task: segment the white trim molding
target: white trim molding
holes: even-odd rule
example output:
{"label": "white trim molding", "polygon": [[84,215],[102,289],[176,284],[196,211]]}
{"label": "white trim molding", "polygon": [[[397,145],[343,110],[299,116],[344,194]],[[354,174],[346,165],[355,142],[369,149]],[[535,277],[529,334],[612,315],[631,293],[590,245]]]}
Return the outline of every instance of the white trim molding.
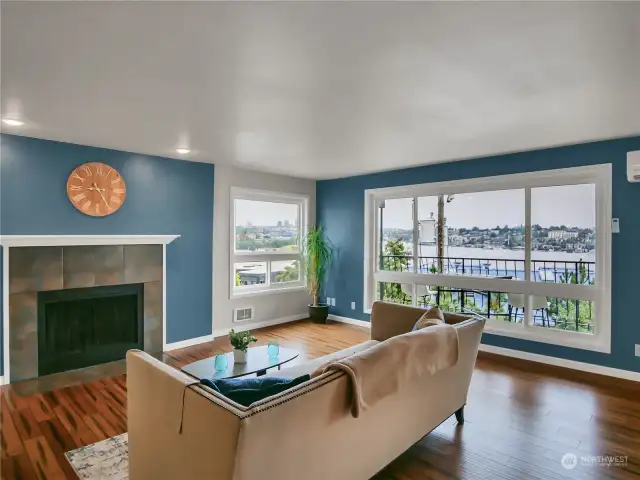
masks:
{"label": "white trim molding", "polygon": [[371,323],[367,321],[360,320],[329,314],[328,319],[338,322],[352,325],[371,329]]}
{"label": "white trim molding", "polygon": [[[530,305],[533,298],[537,296],[570,300],[594,302],[594,327],[591,333],[545,328],[533,324],[532,308],[524,308],[524,321],[517,323],[506,322],[489,319],[485,330],[490,333],[540,342],[607,353],[611,353],[611,229],[612,207],[612,164],[602,164],[587,166],[480,178],[476,178],[364,190],[364,260],[363,309],[366,313],[377,297],[376,288],[379,282],[406,284],[413,286],[444,287],[524,296],[525,305]],[[478,192],[488,192],[501,190],[521,190],[524,197],[523,215],[525,231],[525,247],[522,260],[524,264],[523,278],[518,280],[480,275],[466,275],[451,271],[433,273],[428,271],[385,271],[380,265],[381,230],[379,210],[383,208],[386,201],[402,198],[413,199],[414,257],[413,264],[417,266],[416,242],[418,210],[418,198]],[[584,208],[595,209],[595,261],[597,276],[596,284],[577,284],[534,281],[531,276],[532,240],[531,195],[534,188],[579,185],[594,185],[595,203]],[[416,304],[418,295],[412,295],[412,301]]]}
{"label": "white trim molding", "polygon": [[275,325],[292,322],[309,318],[308,313],[298,314],[276,319],[254,322],[248,321],[250,322],[236,323],[226,328],[214,330],[213,334],[214,338],[222,337],[228,335],[230,329],[233,328],[235,332],[240,332],[249,330],[253,330]]}
{"label": "white trim molding", "polygon": [[2,313],[3,331],[3,375],[6,380],[6,383],[10,383],[10,335],[9,320],[10,316],[9,299],[9,248],[4,246],[2,254],[3,252],[2,291],[2,301],[3,309]]}
{"label": "white trim molding", "polygon": [[68,246],[91,245],[101,245],[168,244],[181,236],[179,235],[2,235],[0,238],[0,244],[4,247],[22,247],[45,246]]}
{"label": "white trim molding", "polygon": [[174,350],[193,346],[208,342],[214,341],[214,336],[211,334],[204,336],[188,339],[182,341],[174,342],[167,344],[164,349],[165,352]]}
{"label": "white trim molding", "polygon": [[[557,357],[553,357],[494,346],[480,343],[479,351],[525,360],[576,370],[617,378],[633,381],[640,382],[640,372],[630,371],[570,360]],[[329,315],[329,319],[339,322],[369,328],[371,327],[370,322],[363,321],[350,318],[333,315]],[[487,333],[496,333],[492,332],[487,331]]]}
{"label": "white trim molding", "polygon": [[0,376],[0,386],[4,385],[4,376]]}
{"label": "white trim molding", "polygon": [[640,372],[630,371],[570,360],[515,350],[485,344],[481,344],[479,350],[485,352],[540,363],[546,364],[569,369],[633,381],[640,382]]}

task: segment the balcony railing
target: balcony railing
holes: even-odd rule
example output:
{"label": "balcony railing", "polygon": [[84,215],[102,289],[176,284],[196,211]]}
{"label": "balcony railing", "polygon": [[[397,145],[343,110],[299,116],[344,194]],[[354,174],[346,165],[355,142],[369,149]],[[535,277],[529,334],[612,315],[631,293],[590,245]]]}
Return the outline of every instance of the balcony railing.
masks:
{"label": "balcony railing", "polygon": [[[512,322],[523,322],[525,314],[522,304],[522,295],[512,295],[510,300],[508,293],[483,291],[435,286],[418,291],[417,306],[439,305],[444,310],[463,313],[475,313],[491,318]],[[446,257],[422,257],[418,257],[421,273],[439,273],[442,267],[443,273],[521,280],[525,279],[525,260],[509,259]],[[533,321],[534,325],[589,333],[593,331],[593,303],[589,301],[545,297],[534,297],[534,302]],[[584,261],[546,260],[531,260],[531,280],[550,283],[595,284],[595,262]],[[380,282],[377,294],[379,299],[397,303],[412,304],[412,288],[395,283]],[[401,255],[388,255],[381,258],[381,269],[388,271],[400,271],[413,272],[414,257]]]}

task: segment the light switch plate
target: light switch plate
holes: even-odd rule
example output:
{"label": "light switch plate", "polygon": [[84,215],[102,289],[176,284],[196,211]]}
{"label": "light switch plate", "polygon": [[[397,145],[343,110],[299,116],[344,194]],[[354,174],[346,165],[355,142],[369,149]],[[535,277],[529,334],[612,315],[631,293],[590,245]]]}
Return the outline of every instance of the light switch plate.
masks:
{"label": "light switch plate", "polygon": [[612,218],[612,224],[611,229],[612,233],[620,233],[620,223],[618,218]]}
{"label": "light switch plate", "polygon": [[336,304],[336,300],[335,298],[331,298],[331,306],[335,306]]}
{"label": "light switch plate", "polygon": [[330,297],[326,297],[326,302],[328,306],[331,306],[332,302],[332,298]]}
{"label": "light switch plate", "polygon": [[351,309],[353,310],[357,309],[356,308],[355,302],[351,302]]}
{"label": "light switch plate", "polygon": [[635,356],[640,357],[640,344],[636,344],[635,347]]}

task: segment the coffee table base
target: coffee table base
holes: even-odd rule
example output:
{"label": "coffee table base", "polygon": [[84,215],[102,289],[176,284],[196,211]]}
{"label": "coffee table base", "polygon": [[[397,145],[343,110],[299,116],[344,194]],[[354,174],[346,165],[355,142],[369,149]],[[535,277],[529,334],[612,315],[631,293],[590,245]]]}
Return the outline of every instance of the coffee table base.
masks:
{"label": "coffee table base", "polygon": [[[267,371],[267,369],[263,369],[265,370],[260,370],[256,372],[256,376],[262,376],[266,375]],[[280,370],[281,370],[281,365],[277,365],[277,369]]]}

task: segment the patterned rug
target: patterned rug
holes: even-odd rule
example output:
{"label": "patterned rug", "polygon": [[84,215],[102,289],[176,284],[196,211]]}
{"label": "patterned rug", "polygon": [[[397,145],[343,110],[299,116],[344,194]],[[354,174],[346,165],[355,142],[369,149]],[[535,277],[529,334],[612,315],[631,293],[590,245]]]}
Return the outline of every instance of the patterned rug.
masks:
{"label": "patterned rug", "polygon": [[116,480],[126,480],[129,478],[128,465],[128,434],[126,433],[74,450],[65,453],[66,457],[74,469],[80,479],[86,479],[99,480],[103,479]]}

